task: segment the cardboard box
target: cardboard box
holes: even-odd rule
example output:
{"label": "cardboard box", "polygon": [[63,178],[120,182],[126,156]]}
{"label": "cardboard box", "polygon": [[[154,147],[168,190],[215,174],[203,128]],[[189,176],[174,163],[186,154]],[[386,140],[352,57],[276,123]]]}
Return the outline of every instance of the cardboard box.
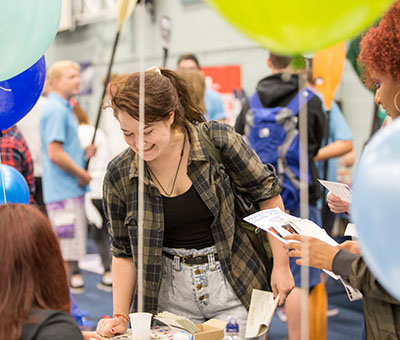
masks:
{"label": "cardboard box", "polygon": [[224,332],[227,322],[225,321],[215,319],[211,319],[201,324],[197,324],[197,327],[202,331],[199,333],[194,334],[194,340],[221,340],[224,336]]}

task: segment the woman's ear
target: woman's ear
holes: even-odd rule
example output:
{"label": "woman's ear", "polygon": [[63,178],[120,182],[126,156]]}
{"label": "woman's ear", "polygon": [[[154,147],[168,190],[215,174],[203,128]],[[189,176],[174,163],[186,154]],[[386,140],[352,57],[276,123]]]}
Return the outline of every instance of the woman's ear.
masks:
{"label": "woman's ear", "polygon": [[175,113],[176,112],[172,111],[170,113],[167,121],[170,126],[173,125],[175,118]]}

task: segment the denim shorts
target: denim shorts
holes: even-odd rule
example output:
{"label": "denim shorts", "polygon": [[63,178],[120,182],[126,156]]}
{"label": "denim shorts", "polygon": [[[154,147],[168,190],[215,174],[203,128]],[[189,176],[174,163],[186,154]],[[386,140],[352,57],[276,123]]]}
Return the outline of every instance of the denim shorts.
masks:
{"label": "denim shorts", "polygon": [[188,318],[197,324],[204,322],[211,318],[215,318],[221,320],[228,320],[229,316],[235,316],[239,326],[239,337],[244,339],[247,316],[247,311],[239,299],[226,279],[220,265],[220,261],[215,261],[213,254],[217,253],[215,246],[199,250],[193,249],[181,249],[163,248],[163,251],[173,255],[184,256],[198,256],[211,254],[207,263],[198,265],[187,265],[180,262],[178,256],[173,259],[163,256],[162,267],[163,274],[159,296],[158,311],[168,311]]}
{"label": "denim shorts", "polygon": [[73,198],[58,202],[47,203],[46,207],[49,219],[57,235],[59,242],[64,261],[79,261],[86,255],[87,237],[87,226],[84,201],[84,196]]}

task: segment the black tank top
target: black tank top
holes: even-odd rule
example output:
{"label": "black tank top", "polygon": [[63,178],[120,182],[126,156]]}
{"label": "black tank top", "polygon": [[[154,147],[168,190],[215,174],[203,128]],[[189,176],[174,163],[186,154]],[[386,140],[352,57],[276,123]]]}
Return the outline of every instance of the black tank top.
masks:
{"label": "black tank top", "polygon": [[167,197],[163,196],[164,218],[164,237],[163,246],[173,248],[196,249],[201,249],[212,246],[215,244],[210,227],[213,221],[214,217],[212,213],[201,199],[198,193],[192,185],[189,190],[181,195],[174,197]]}

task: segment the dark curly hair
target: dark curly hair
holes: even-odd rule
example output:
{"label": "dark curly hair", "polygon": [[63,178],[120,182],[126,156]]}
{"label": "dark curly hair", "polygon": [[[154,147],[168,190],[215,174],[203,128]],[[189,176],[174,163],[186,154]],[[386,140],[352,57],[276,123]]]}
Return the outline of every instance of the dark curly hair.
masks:
{"label": "dark curly hair", "polygon": [[400,0],[398,0],[386,14],[382,18],[378,25],[368,30],[364,35],[360,43],[360,54],[358,60],[362,70],[362,78],[366,85],[371,88],[375,88],[374,80],[372,79],[370,74],[372,70],[394,78],[400,81]]}

